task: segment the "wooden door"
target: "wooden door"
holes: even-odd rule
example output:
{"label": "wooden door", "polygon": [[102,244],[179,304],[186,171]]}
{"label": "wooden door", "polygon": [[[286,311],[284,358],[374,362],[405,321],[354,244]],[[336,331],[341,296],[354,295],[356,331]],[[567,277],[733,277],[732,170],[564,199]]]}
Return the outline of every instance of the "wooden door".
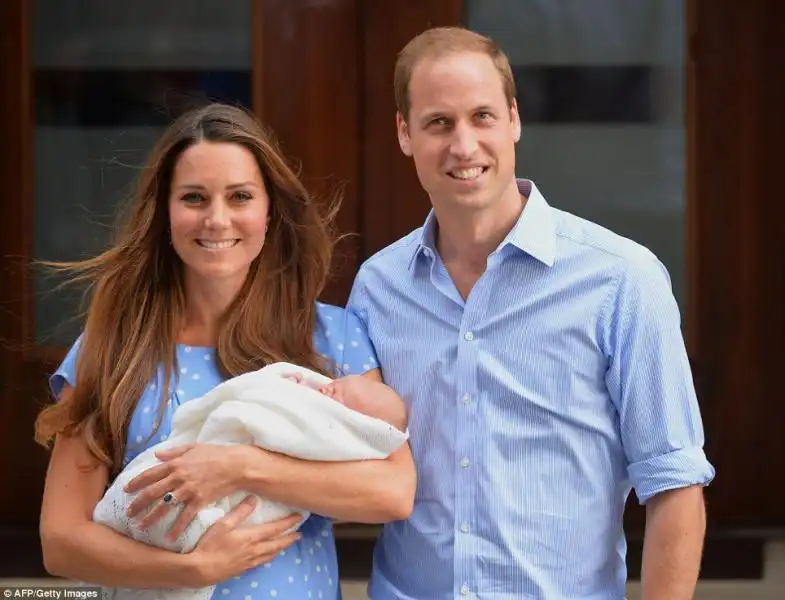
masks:
{"label": "wooden door", "polygon": [[[421,224],[429,206],[410,162],[400,154],[395,136],[392,73],[395,56],[408,39],[428,26],[468,22],[467,3],[451,0],[401,2],[249,0],[244,26],[233,35],[249,46],[250,58],[181,58],[184,69],[162,69],[160,64],[134,68],[132,61],[94,69],[82,68],[72,54],[63,68],[34,54],[41,6],[57,7],[57,1],[0,1],[2,158],[0,170],[7,189],[0,215],[0,543],[11,541],[19,551],[0,565],[0,577],[41,573],[37,526],[47,454],[32,442],[32,423],[41,405],[48,401],[46,378],[64,352],[66,337],[47,336],[40,326],[65,316],[72,300],[41,292],[42,281],[30,268],[31,258],[69,258],[40,252],[63,241],[62,226],[75,219],[73,193],[56,204],[40,195],[61,183],[47,153],[47,127],[68,129],[86,118],[101,121],[83,129],[95,132],[108,125],[128,132],[153,118],[125,95],[102,101],[105,107],[125,106],[119,118],[104,111],[85,116],[85,102],[102,102],[84,90],[102,90],[120,72],[139,89],[157,86],[229,96],[253,106],[277,134],[286,153],[301,164],[306,182],[322,197],[342,188],[344,204],[337,223],[343,232],[357,234],[340,245],[335,280],[325,292],[325,300],[343,303],[360,260]],[[785,254],[777,244],[785,221],[779,197],[780,142],[785,135],[783,87],[775,77],[783,58],[774,0],[744,3],[727,0],[689,0],[689,56],[686,238],[684,260],[687,334],[706,426],[708,452],[719,474],[708,492],[711,527],[785,527],[785,511],[780,500],[785,491],[785,442],[779,434],[785,415],[777,370],[785,361],[781,340],[785,334]],[[69,167],[60,178],[66,187],[85,174]],[[641,530],[642,512],[633,506],[629,524]],[[535,129],[524,114],[523,147],[531,143],[526,133]],[[83,0],[82,10],[100,10],[104,3]],[[63,0],[60,7],[73,8],[72,0]],[[125,155],[107,157],[123,163]],[[105,167],[88,164],[83,171]]]}
{"label": "wooden door", "polygon": [[[357,140],[356,81],[349,81],[342,96],[330,93],[344,73],[337,65],[350,64],[349,73],[356,71],[356,17],[354,3],[334,2],[318,13],[289,11],[291,3],[255,0],[232,1],[230,10],[222,0],[160,3],[152,0],[131,3],[84,0],[11,0],[0,4],[1,73],[0,104],[3,125],[1,173],[6,183],[6,202],[0,203],[0,486],[0,544],[10,544],[18,550],[0,563],[0,577],[42,575],[38,523],[48,453],[33,442],[33,423],[40,408],[50,401],[47,379],[79,331],[77,296],[55,289],[56,283],[31,266],[36,259],[66,260],[97,251],[106,245],[117,208],[151,145],[166,123],[184,107],[208,100],[223,100],[252,108],[276,129],[290,155],[310,165],[306,177],[317,192],[327,194],[336,182],[348,184],[337,225],[343,232],[360,230],[357,192]],[[342,245],[343,270],[325,292],[327,302],[345,299],[357,261],[356,238]],[[278,20],[296,17],[297,37],[313,44],[293,43]],[[279,68],[281,52],[291,55],[292,73]]]}
{"label": "wooden door", "polygon": [[[652,217],[630,222],[589,205],[569,205],[575,197],[554,197],[554,205],[568,208],[652,246],[665,259],[678,288],[689,353],[706,430],[706,450],[717,471],[717,480],[706,490],[711,531],[785,527],[785,438],[779,433],[785,420],[785,396],[779,383],[779,366],[785,363],[785,250],[777,243],[785,229],[778,168],[783,159],[785,87],[776,75],[785,56],[782,44],[776,43],[783,32],[780,5],[773,0],[745,3],[728,0],[686,0],[682,3],[645,2],[654,14],[683,21],[683,36],[673,46],[685,45],[681,64],[672,65],[672,53],[646,75],[642,60],[617,71],[620,78],[634,88],[646,76],[650,93],[657,80],[684,92],[683,104],[664,102],[661,118],[669,125],[683,121],[686,151],[672,155],[685,166],[682,223]],[[369,3],[365,8],[364,135],[362,180],[366,253],[391,242],[421,223],[428,206],[410,163],[398,150],[391,116],[394,110],[391,85],[395,54],[412,35],[433,24],[482,23],[503,45],[512,38],[527,38],[516,27],[527,25],[526,3],[545,12],[541,3],[445,0],[425,3]],[[632,94],[622,95],[629,104],[619,105],[617,96],[599,94],[606,104],[582,106],[582,93],[552,93],[549,97],[565,111],[559,118],[553,105],[542,107],[529,87],[559,92],[558,84],[582,69],[592,70],[591,58],[576,66],[557,64],[565,50],[553,46],[548,51],[528,46],[528,52],[542,57],[543,64],[514,65],[524,124],[519,153],[527,154],[527,144],[543,143],[541,122],[551,119],[560,135],[573,124],[584,128],[601,141],[603,119],[615,128],[651,126],[651,107]],[[551,22],[541,13],[531,27],[566,31],[580,21],[578,14],[559,24],[560,4],[551,3]],[[626,522],[634,538],[642,534],[644,512],[632,496]],[[624,209],[632,212],[657,181],[641,180]],[[564,146],[549,155],[557,169],[572,173],[562,160],[574,150]],[[676,252],[666,243],[673,227],[684,229]],[[608,181],[618,177],[617,163],[609,163],[601,176]],[[494,19],[488,14],[506,4],[510,20]],[[597,80],[614,75],[612,59],[609,69],[596,69]],[[652,26],[641,21],[641,34],[652,35]],[[682,14],[665,14],[665,4]],[[620,111],[616,124],[608,112]],[[607,24],[598,12],[594,22]],[[611,15],[622,20],[624,10]]]}
{"label": "wooden door", "polygon": [[362,210],[359,191],[361,155],[358,151],[361,132],[360,118],[362,98],[359,86],[361,81],[359,33],[358,25],[362,15],[361,4],[353,0],[334,0],[316,3],[303,3],[284,0],[265,0],[258,3],[260,32],[256,39],[256,57],[258,62],[256,111],[277,135],[284,151],[299,167],[308,188],[324,202],[341,201],[341,207],[336,224],[340,233],[354,234],[341,240],[337,248],[333,264],[334,278],[323,295],[323,301],[342,305],[346,301],[361,254],[360,222]]}
{"label": "wooden door", "polygon": [[782,434],[785,418],[785,396],[781,374],[785,360],[785,250],[781,241],[785,232],[785,206],[781,200],[785,129],[785,88],[781,75],[785,52],[781,39],[785,33],[783,4],[775,1],[692,0],[690,37],[692,96],[691,111],[691,256],[692,309],[690,315],[695,324],[691,346],[707,433],[708,451],[717,468],[717,479],[707,492],[709,520],[718,527],[737,530],[785,528],[785,438]]}
{"label": "wooden door", "polygon": [[31,92],[29,83],[28,16],[22,1],[0,3],[1,72],[4,79],[0,92],[0,106],[5,134],[0,142],[3,146],[0,175],[6,183],[6,200],[0,209],[0,341],[0,491],[0,543],[15,548],[0,570],[0,576],[12,576],[26,565],[17,561],[18,555],[37,556],[37,539],[29,535],[29,525],[35,523],[40,511],[41,483],[46,461],[46,454],[31,443],[33,433],[32,426],[37,408],[32,398],[40,391],[40,384],[32,378],[31,362],[35,362],[35,350],[23,343],[29,334],[31,296],[27,272],[31,241],[24,233],[29,230],[32,214],[30,203],[32,178],[32,169],[29,159],[31,144],[29,123],[31,118]]}
{"label": "wooden door", "polygon": [[[785,362],[785,251],[777,241],[785,230],[779,166],[783,159],[785,88],[777,74],[785,56],[779,37],[784,31],[775,0],[745,3],[728,0],[685,0],[681,5],[667,3],[683,23],[683,36],[673,46],[685,45],[681,64],[672,64],[672,54],[648,73],[649,81],[672,86],[677,94],[683,84],[683,104],[665,102],[662,112],[667,127],[682,120],[686,149],[671,158],[684,161],[684,205],[681,222],[645,217],[635,225],[587,205],[574,208],[606,225],[654,247],[667,263],[676,282],[689,353],[705,426],[706,450],[718,473],[707,492],[710,532],[748,528],[785,528],[785,438],[779,433],[785,420],[785,398],[779,382],[779,369]],[[420,225],[429,206],[409,160],[400,155],[393,126],[392,69],[396,53],[414,34],[431,25],[463,23],[472,26],[472,4],[485,12],[489,33],[502,40],[519,35],[509,28],[526,20],[487,20],[490,2],[435,1],[418,3],[366,3],[363,24],[364,46],[361,186],[365,256]],[[537,96],[526,88],[534,81],[558,82],[560,77],[580,69],[550,64],[538,72],[537,65],[516,69],[525,132],[518,151],[527,154],[526,145],[543,141],[529,133],[557,109],[537,106]],[[602,122],[581,123],[596,114],[607,120],[609,109],[601,105],[593,109],[572,101],[575,119],[566,114],[554,129],[562,131],[577,122],[600,140]],[[629,94],[629,106],[616,107],[622,113],[613,127],[652,125],[646,104]],[[633,539],[641,536],[645,513],[632,496],[628,506],[627,525]],[[630,212],[657,181],[640,180],[639,193],[628,196]],[[634,86],[643,70],[638,63],[618,73]],[[666,243],[673,227],[684,229],[676,251]],[[602,176],[609,180],[619,175],[613,162]],[[512,17],[526,3],[509,1]],[[664,11],[665,3],[649,2],[651,11]],[[559,207],[574,200],[563,196],[552,201]],[[539,50],[545,64],[558,61]],[[642,34],[651,35],[652,28],[643,22]],[[612,106],[619,99],[608,94],[606,104]],[[556,153],[550,159],[558,166],[563,157]],[[542,14],[535,29],[547,25]],[[737,551],[734,560],[739,564],[745,562]],[[552,97],[565,106],[564,95]]]}
{"label": "wooden door", "polygon": [[461,3],[454,0],[423,0],[416,2],[364,2],[360,0],[331,0],[318,3],[264,0],[260,19],[263,29],[257,54],[261,57],[258,112],[277,134],[287,154],[301,164],[305,181],[320,197],[327,198],[339,191],[343,202],[338,224],[340,232],[351,235],[340,244],[335,263],[335,277],[324,298],[339,305],[346,302],[356,270],[362,260],[421,224],[427,213],[428,201],[419,184],[411,164],[399,151],[395,128],[395,107],[392,88],[393,70],[396,54],[410,38],[431,25],[461,24]]}
{"label": "wooden door", "polygon": [[[342,305],[346,298],[359,261],[420,223],[426,212],[426,203],[410,167],[404,162],[396,147],[391,82],[395,53],[406,40],[430,24],[456,23],[460,21],[456,2],[440,0],[410,3],[396,10],[390,3],[364,3],[361,0],[332,0],[305,4],[285,0],[250,0],[226,12],[224,4],[207,1],[190,18],[209,18],[201,27],[214,37],[186,48],[171,42],[172,18],[187,30],[183,5],[168,5],[166,11],[151,0],[135,4],[135,13],[118,15],[118,3],[10,0],[0,4],[3,87],[0,90],[4,135],[0,171],[7,183],[8,201],[0,204],[0,543],[12,543],[19,551],[0,565],[0,577],[42,575],[37,528],[48,453],[33,443],[33,423],[40,408],[49,401],[47,379],[78,332],[79,321],[69,322],[77,308],[76,298],[56,292],[31,266],[35,259],[68,259],[98,250],[107,242],[106,229],[90,228],[91,213],[79,210],[98,208],[108,226],[122,187],[131,180],[123,165],[139,165],[155,134],[174,113],[190,102],[210,98],[250,105],[277,133],[282,149],[301,169],[308,186],[325,200],[338,192],[343,200],[337,224],[341,233],[353,234],[339,245],[334,278],[322,298]],[[111,46],[112,26],[135,24],[138,38],[125,38],[125,53]],[[158,56],[150,49],[157,41],[174,48],[175,56]],[[96,27],[79,30],[69,15],[81,14]],[[106,147],[107,138],[121,138],[127,145]],[[88,151],[89,159],[74,165],[74,155]],[[227,52],[210,55],[210,48],[228,46]],[[115,39],[129,34],[129,27],[114,32]],[[98,37],[98,30],[109,28],[110,36]]]}

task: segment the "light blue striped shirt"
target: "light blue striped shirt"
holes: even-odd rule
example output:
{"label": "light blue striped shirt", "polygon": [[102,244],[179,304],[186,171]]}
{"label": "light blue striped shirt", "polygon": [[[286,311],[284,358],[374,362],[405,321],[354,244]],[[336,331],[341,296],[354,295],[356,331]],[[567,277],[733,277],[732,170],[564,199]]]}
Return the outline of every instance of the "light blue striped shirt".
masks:
{"label": "light blue striped shirt", "polygon": [[386,380],[408,403],[412,452],[419,472],[414,512],[408,520],[386,525],[376,547],[369,593],[373,599],[618,600],[624,597],[626,544],[622,524],[624,504],[632,487],[641,503],[664,490],[711,482],[715,472],[704,455],[702,425],[680,327],[679,313],[665,268],[649,250],[588,221],[550,207],[532,182],[521,180],[518,187],[529,200],[515,226],[488,260],[487,269],[463,302],[435,249],[433,212],[423,226],[365,261],[358,273],[348,305],[367,326]]}

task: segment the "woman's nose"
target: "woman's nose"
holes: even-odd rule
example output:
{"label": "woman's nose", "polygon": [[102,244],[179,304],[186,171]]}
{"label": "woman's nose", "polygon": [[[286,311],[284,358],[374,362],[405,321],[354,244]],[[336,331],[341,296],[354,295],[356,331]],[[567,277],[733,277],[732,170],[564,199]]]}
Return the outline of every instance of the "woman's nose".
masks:
{"label": "woman's nose", "polygon": [[205,217],[205,225],[209,228],[224,228],[228,226],[230,221],[230,209],[223,200],[213,200],[208,207],[206,216]]}

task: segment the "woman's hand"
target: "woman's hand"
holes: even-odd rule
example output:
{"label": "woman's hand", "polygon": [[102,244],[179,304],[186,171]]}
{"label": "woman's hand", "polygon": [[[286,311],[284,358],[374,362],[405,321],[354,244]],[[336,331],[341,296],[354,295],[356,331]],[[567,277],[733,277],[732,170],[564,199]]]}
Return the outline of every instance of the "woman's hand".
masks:
{"label": "woman's hand", "polygon": [[[237,491],[238,471],[234,447],[200,444],[173,448],[156,454],[161,464],[147,470],[130,481],[124,490],[129,493],[139,492],[129,507],[127,513],[130,518],[142,513],[149,507],[158,503],[140,522],[140,528],[145,529],[159,521],[166,513],[177,505],[182,505],[182,511],[167,534],[172,541],[181,534],[202,508]],[[169,499],[168,503],[164,500],[165,496]]]}
{"label": "woman's hand", "polygon": [[252,514],[256,500],[248,497],[223,518],[211,526],[205,533],[189,556],[195,563],[200,574],[198,585],[204,586],[215,585],[272,560],[283,550],[301,538],[301,534],[294,532],[282,535],[286,531],[298,524],[303,518],[298,514],[262,525],[242,526],[243,522]]}

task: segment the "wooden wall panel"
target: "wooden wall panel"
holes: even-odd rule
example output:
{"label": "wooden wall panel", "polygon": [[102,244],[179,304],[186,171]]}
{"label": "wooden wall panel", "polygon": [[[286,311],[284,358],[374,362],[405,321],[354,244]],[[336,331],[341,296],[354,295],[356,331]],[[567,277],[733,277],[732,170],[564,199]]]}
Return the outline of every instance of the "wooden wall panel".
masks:
{"label": "wooden wall panel", "polygon": [[[780,199],[785,129],[785,86],[780,74],[785,58],[783,5],[775,0],[689,0],[688,133],[690,325],[689,345],[706,426],[708,452],[719,473],[707,492],[712,532],[741,527],[785,527],[785,436],[785,401],[779,376],[785,362],[785,257],[781,240],[785,231],[785,210]],[[396,54],[412,36],[429,26],[462,22],[462,3],[457,0],[430,0],[399,2],[255,0],[254,33],[254,86],[256,110],[276,132],[287,154],[301,162],[306,182],[322,196],[344,184],[344,202],[338,225],[342,231],[361,234],[341,246],[342,269],[324,299],[342,304],[360,260],[421,224],[429,205],[410,160],[400,153],[395,135],[392,75]],[[10,526],[26,529],[15,545],[18,561],[1,564],[0,577],[40,574],[36,530],[47,455],[32,442],[34,416],[46,396],[45,366],[35,352],[24,354],[33,303],[25,270],[33,240],[32,122],[28,6],[25,0],[0,1],[0,117],[3,125],[1,170],[7,198],[0,206],[0,524],[1,539],[7,541]],[[630,511],[630,524],[642,525],[640,509]]]}
{"label": "wooden wall panel", "polygon": [[44,397],[31,395],[31,363],[25,360],[33,355],[32,349],[29,313],[34,309],[28,267],[33,241],[32,118],[29,43],[29,5],[23,0],[9,0],[0,4],[0,72],[3,78],[0,87],[0,118],[2,122],[0,177],[4,183],[5,202],[0,203],[0,491],[0,527],[37,524],[42,490],[42,478],[47,458],[46,453],[33,442],[32,423]]}
{"label": "wooden wall panel", "polygon": [[686,0],[686,44],[685,101],[686,112],[685,117],[686,175],[686,245],[685,252],[687,280],[686,285],[687,306],[684,315],[686,319],[685,338],[694,373],[696,366],[695,358],[700,352],[698,332],[700,324],[699,305],[700,291],[696,284],[700,270],[700,264],[698,259],[699,219],[696,169],[697,165],[697,121],[695,112],[697,95],[696,84],[696,75],[698,16],[698,0]]}
{"label": "wooden wall panel", "polygon": [[420,186],[412,160],[401,153],[396,136],[393,76],[396,55],[412,37],[432,26],[460,25],[463,21],[462,2],[455,0],[424,0],[416,2],[366,2],[363,22],[364,60],[363,96],[365,108],[363,122],[363,200],[367,207],[363,215],[364,252],[368,255],[385,246],[422,224],[430,208],[430,201]]}
{"label": "wooden wall panel", "polygon": [[782,180],[785,92],[781,75],[785,54],[782,38],[785,12],[778,1],[694,0],[697,24],[693,41],[695,87],[693,136],[696,149],[693,167],[697,268],[691,272],[692,284],[697,289],[696,328],[698,389],[705,417],[708,452],[717,469],[717,479],[707,491],[710,523],[723,527],[785,527],[785,438],[782,434],[785,417],[785,396],[781,376],[785,360],[785,253],[781,240],[785,232],[785,210],[782,200]]}
{"label": "wooden wall panel", "polygon": [[[341,233],[360,234],[362,207],[359,195],[361,175],[359,146],[361,121],[360,52],[359,27],[362,3],[355,0],[332,0],[305,3],[288,0],[256,0],[255,37],[255,111],[275,132],[285,153],[300,165],[307,187],[325,200],[338,192],[342,192],[343,202],[337,225]],[[359,238],[355,235],[339,243],[334,263],[337,274],[322,298],[326,301],[344,305],[358,264],[360,249]]]}

